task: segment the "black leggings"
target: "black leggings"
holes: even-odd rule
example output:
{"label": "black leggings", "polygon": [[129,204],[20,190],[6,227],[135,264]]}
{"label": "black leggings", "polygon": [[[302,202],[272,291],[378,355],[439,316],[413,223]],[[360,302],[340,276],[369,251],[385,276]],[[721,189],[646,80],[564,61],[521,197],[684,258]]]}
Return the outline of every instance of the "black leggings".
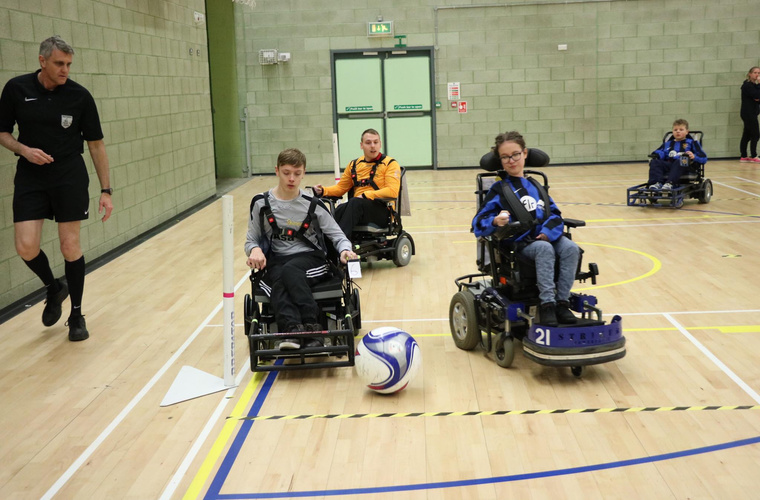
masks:
{"label": "black leggings", "polygon": [[376,200],[371,200],[359,197],[352,197],[349,201],[338,206],[335,213],[335,218],[341,228],[348,238],[351,238],[354,226],[363,224],[372,223],[382,226],[387,225],[388,217],[388,208],[384,201]]}
{"label": "black leggings", "polygon": [[757,156],[757,144],[760,137],[760,127],[758,122],[758,118],[756,114],[748,115],[742,114],[741,117],[744,123],[744,128],[742,137],[740,143],[740,149],[741,157],[743,158],[747,157],[747,147],[749,143],[750,156],[754,158]]}

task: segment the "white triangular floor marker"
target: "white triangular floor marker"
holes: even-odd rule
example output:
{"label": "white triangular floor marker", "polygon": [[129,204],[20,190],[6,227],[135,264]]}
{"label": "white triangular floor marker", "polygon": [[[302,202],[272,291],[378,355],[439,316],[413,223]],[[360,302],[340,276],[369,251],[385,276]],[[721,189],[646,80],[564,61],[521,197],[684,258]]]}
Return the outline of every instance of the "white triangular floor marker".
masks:
{"label": "white triangular floor marker", "polygon": [[181,402],[214,393],[229,389],[235,386],[226,386],[223,379],[189,366],[183,366],[168,391],[160,405],[161,407],[168,406]]}

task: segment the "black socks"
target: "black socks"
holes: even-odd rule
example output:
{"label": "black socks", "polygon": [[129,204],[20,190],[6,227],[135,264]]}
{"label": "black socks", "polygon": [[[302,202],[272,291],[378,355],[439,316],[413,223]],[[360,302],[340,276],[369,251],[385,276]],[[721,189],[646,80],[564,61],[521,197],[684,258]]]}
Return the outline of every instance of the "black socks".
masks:
{"label": "black socks", "polygon": [[85,274],[85,262],[84,255],[74,262],[65,261],[65,273],[68,284],[71,303],[71,316],[77,316],[81,315],[81,306],[83,294]]}
{"label": "black socks", "polygon": [[49,264],[49,260],[44,252],[40,250],[39,254],[31,260],[24,260],[25,264],[39,277],[47,289],[47,294],[50,295],[54,294],[60,290],[60,287],[58,283],[55,279]]}

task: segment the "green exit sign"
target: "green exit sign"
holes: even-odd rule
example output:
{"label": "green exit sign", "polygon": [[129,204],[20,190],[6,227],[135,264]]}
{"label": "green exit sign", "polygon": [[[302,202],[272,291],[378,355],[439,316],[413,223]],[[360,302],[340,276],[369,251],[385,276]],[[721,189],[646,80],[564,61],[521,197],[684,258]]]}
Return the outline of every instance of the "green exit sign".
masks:
{"label": "green exit sign", "polygon": [[387,21],[385,22],[368,22],[368,28],[367,37],[393,37],[393,21]]}

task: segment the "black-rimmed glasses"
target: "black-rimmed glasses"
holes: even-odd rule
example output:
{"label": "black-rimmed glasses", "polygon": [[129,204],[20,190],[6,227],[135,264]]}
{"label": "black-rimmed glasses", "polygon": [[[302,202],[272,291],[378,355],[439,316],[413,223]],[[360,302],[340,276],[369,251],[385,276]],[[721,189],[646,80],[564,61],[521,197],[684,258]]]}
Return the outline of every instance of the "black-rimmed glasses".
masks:
{"label": "black-rimmed glasses", "polygon": [[500,156],[500,160],[505,163],[508,162],[516,162],[520,160],[523,153],[522,151],[519,151],[510,156],[508,156],[504,155]]}

